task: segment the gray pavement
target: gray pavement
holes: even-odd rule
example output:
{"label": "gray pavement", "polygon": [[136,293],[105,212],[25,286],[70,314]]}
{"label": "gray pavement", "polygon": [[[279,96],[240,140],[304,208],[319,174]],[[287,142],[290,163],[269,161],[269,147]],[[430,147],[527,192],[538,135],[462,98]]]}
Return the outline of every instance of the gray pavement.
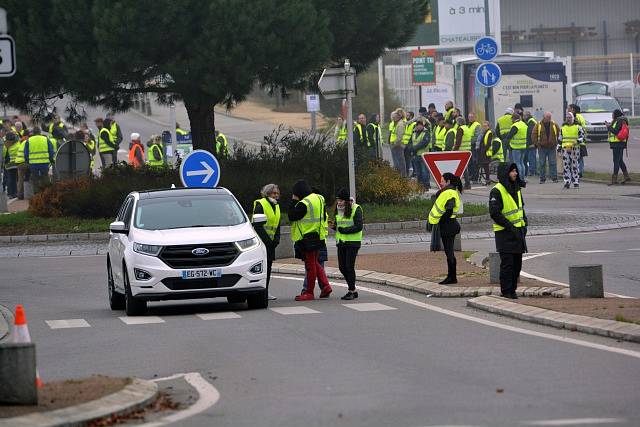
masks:
{"label": "gray pavement", "polygon": [[[605,143],[588,143],[588,150],[589,154],[585,159],[585,169],[589,171],[609,173],[612,173],[613,164],[612,155],[609,144]],[[630,129],[630,140],[628,144],[628,149],[625,154],[624,161],[631,172],[640,172],[640,150],[637,148],[640,144],[640,128],[634,127]]]}
{"label": "gray pavement", "polygon": [[[292,301],[300,286],[300,279],[274,278],[272,292],[280,297],[268,310],[253,311],[215,301],[152,304],[147,324],[131,325],[121,320],[122,312],[111,312],[107,306],[104,257],[48,258],[0,259],[3,280],[0,284],[0,304],[25,303],[31,334],[38,346],[39,371],[44,381],[95,374],[128,375],[149,379],[184,372],[198,372],[210,380],[222,396],[216,405],[179,423],[188,426],[319,426],[323,425],[376,426],[470,425],[479,426],[514,426],[548,422],[582,425],[578,420],[590,418],[606,426],[606,419],[615,419],[618,425],[639,425],[640,413],[637,403],[637,379],[640,374],[640,346],[564,331],[542,332],[539,326],[520,327],[516,320],[507,320],[506,329],[469,309],[407,293],[398,296],[382,293],[372,285],[372,292],[361,290],[361,298],[351,305],[337,299],[300,303]],[[84,319],[89,327],[51,329],[46,320]],[[232,311],[236,314],[225,319],[205,320],[197,315]],[[291,308],[307,310],[306,314],[284,315],[282,309]],[[334,294],[341,295],[345,290],[337,286]]]}

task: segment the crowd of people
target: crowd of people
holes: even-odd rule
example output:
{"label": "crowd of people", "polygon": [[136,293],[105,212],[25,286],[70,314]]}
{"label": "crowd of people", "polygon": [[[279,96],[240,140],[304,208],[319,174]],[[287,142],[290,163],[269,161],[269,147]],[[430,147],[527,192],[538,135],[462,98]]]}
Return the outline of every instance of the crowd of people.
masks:
{"label": "crowd of people", "polygon": [[[550,112],[545,112],[539,122],[519,104],[507,108],[494,125],[488,121],[478,122],[475,112],[469,112],[465,117],[452,101],[448,101],[441,112],[437,111],[435,104],[431,103],[427,108],[419,107],[418,114],[398,108],[391,113],[389,124],[384,138],[379,115],[372,115],[368,121],[364,113],[360,113],[354,125],[353,136],[354,145],[363,149],[371,158],[382,158],[385,144],[389,147],[393,167],[404,177],[415,177],[425,190],[431,189],[430,174],[422,157],[425,152],[450,151],[469,151],[473,154],[463,177],[465,190],[471,188],[471,183],[487,185],[497,182],[497,166],[503,162],[514,162],[523,176],[523,182],[527,182],[527,177],[538,176],[541,184],[545,183],[548,177],[554,182],[558,182],[556,152],[561,156],[564,188],[579,188],[580,179],[584,172],[584,158],[588,155],[586,122],[577,104],[570,104],[561,124],[556,123]],[[629,182],[630,177],[621,152],[627,147],[628,133],[628,121],[620,110],[614,110],[611,123],[606,123],[609,133],[608,140],[613,156],[613,172],[610,185],[617,185],[619,170],[623,175],[621,184]],[[347,125],[341,116],[336,119],[335,140],[339,145],[347,141]],[[496,178],[491,180],[492,172]]]}

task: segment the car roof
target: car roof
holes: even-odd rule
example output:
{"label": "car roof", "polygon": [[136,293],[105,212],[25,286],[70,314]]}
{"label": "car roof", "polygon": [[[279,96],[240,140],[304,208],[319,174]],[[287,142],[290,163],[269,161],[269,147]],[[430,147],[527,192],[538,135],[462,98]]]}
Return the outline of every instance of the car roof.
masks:
{"label": "car roof", "polygon": [[133,194],[137,193],[140,199],[168,198],[172,197],[189,196],[221,195],[230,195],[231,193],[229,190],[223,187],[217,187],[213,188],[178,188],[162,189],[150,190],[135,192]]}

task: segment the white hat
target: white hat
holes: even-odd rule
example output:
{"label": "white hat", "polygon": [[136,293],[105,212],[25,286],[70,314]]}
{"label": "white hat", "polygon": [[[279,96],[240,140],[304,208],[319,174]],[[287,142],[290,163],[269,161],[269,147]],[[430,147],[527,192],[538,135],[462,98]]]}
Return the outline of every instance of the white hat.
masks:
{"label": "white hat", "polygon": [[131,136],[130,137],[132,141],[135,140],[140,140],[140,135],[141,134],[133,132],[135,133],[131,133]]}
{"label": "white hat", "polygon": [[505,109],[505,113],[509,114],[513,114],[514,112],[513,108],[509,107]]}

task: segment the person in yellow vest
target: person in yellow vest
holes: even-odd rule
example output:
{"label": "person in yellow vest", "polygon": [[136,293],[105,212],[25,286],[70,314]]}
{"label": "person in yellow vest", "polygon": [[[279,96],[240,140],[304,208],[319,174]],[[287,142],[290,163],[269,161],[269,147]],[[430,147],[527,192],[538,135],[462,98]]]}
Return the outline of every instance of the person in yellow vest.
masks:
{"label": "person in yellow vest", "polygon": [[380,117],[378,114],[370,115],[369,121],[367,124],[366,129],[367,137],[371,144],[370,153],[372,153],[372,158],[381,159],[382,157],[381,149],[382,137],[382,133],[380,125]]}
{"label": "person in yellow vest", "polygon": [[376,155],[376,149],[374,140],[370,138],[370,134],[368,131],[368,127],[366,115],[364,113],[360,113],[356,121],[353,126],[353,140],[356,153],[364,153],[368,159],[375,159]]}
{"label": "person in yellow vest", "polygon": [[316,278],[321,285],[321,290],[320,298],[328,297],[332,290],[326,275],[319,262],[319,251],[321,247],[326,246],[324,239],[324,227],[326,212],[323,199],[313,192],[308,184],[303,180],[299,180],[294,185],[292,191],[292,200],[288,209],[288,217],[291,223],[291,236],[296,254],[296,258],[303,260],[305,264],[307,287],[304,293],[295,297],[295,301],[308,301],[314,299],[314,290]]}
{"label": "person in yellow vest", "polygon": [[575,188],[579,188],[579,167],[580,143],[584,138],[584,132],[582,127],[576,123],[572,113],[567,112],[566,116],[566,120],[562,127],[558,138],[560,143],[558,149],[563,155],[563,167],[564,189],[569,189],[572,183]]}
{"label": "person in yellow vest", "polygon": [[49,139],[53,146],[54,153],[56,153],[58,149],[65,141],[68,135],[67,129],[65,125],[61,119],[58,114],[54,114],[51,122],[48,127]]}
{"label": "person in yellow vest", "polygon": [[112,137],[109,129],[110,123],[108,119],[104,120],[101,118],[96,118],[95,123],[98,129],[98,151],[102,167],[104,168],[117,163],[117,147],[114,141],[112,141]]}
{"label": "person in yellow vest", "polygon": [[347,141],[347,126],[345,120],[339,115],[336,119],[336,125],[334,131],[334,137],[337,144],[345,144]]}
{"label": "person in yellow vest", "polygon": [[524,176],[533,176],[537,175],[537,168],[536,149],[533,143],[532,135],[537,123],[535,119],[532,115],[530,111],[525,111],[523,117],[523,122],[527,125],[526,148],[524,157],[523,162],[525,167]]}
{"label": "person in yellow vest", "polygon": [[16,155],[14,161],[16,166],[17,178],[17,198],[23,201],[24,197],[24,183],[28,178],[29,171],[29,167],[25,160],[24,152],[26,143],[28,136],[20,136],[16,144],[17,148]]}
{"label": "person in yellow vest", "polygon": [[493,230],[495,235],[496,249],[500,256],[500,283],[502,297],[517,299],[516,291],[522,265],[522,255],[527,252],[526,238],[528,221],[525,212],[521,189],[524,184],[519,176],[517,167],[515,163],[503,163],[498,166],[498,183],[490,190],[489,207],[490,215],[493,221]]}
{"label": "person in yellow vest", "polygon": [[[410,171],[413,167],[413,159],[412,150],[410,149],[410,145],[412,137],[416,122],[415,113],[411,111],[407,112],[406,113],[404,121],[405,123],[405,127],[403,137],[404,150],[405,168],[407,176],[411,176]],[[416,170],[413,170],[413,174],[415,174]]]}
{"label": "person in yellow vest", "polygon": [[478,169],[484,172],[484,180],[483,185],[489,185],[491,182],[490,174],[491,164],[494,160],[494,148],[494,141],[496,140],[500,147],[495,147],[496,153],[501,155],[502,151],[501,141],[495,137],[489,122],[485,120],[481,126],[481,131],[477,151],[477,161]]}
{"label": "person in yellow vest", "polygon": [[[474,136],[475,128],[465,124],[463,117],[457,117],[456,120],[458,124],[458,129],[456,133],[456,141],[454,147],[454,151],[467,151],[472,152],[472,139]],[[470,178],[472,165],[471,166],[471,160],[463,172],[464,182],[464,189],[471,189],[471,182]]]}
{"label": "person in yellow vest", "polygon": [[422,185],[425,190],[430,190],[430,174],[424,160],[423,156],[428,150],[430,139],[430,133],[426,128],[425,123],[427,119],[422,117],[415,122],[415,129],[412,137],[412,141],[410,145],[414,156],[414,168],[416,172],[418,182]]}
{"label": "person in yellow vest", "polygon": [[337,252],[339,269],[348,285],[348,292],[340,299],[345,300],[352,300],[358,298],[358,293],[356,289],[356,274],[355,265],[358,252],[361,246],[363,235],[363,214],[361,206],[355,203],[351,197],[348,190],[343,188],[339,190],[336,196],[336,206],[334,211],[335,221],[330,221],[330,226],[336,233],[335,237],[337,246]]}
{"label": "person in yellow vest", "polygon": [[222,133],[216,129],[215,133],[216,149],[216,154],[220,157],[228,157],[229,155],[228,141],[226,136]]}
{"label": "person in yellow vest", "polygon": [[149,146],[147,164],[153,168],[160,168],[165,166],[164,160],[163,143],[162,136],[158,135],[152,135],[150,140],[147,143],[148,148]]}
{"label": "person in yellow vest", "polygon": [[[452,124],[445,120],[445,127],[446,129],[444,145],[444,151],[450,151],[454,150],[459,128],[460,125],[457,121]],[[462,124],[464,124],[464,119],[461,118]]]}
{"label": "person in yellow vest", "polygon": [[[617,178],[619,170],[621,170],[624,178],[621,184],[625,184],[631,180],[628,170],[623,158],[623,151],[627,148],[628,140],[628,132],[629,124],[627,119],[619,108],[612,112],[612,121],[611,123],[604,121],[608,131],[608,140],[613,157],[613,173],[611,177],[611,181],[609,185],[617,185],[618,182]],[[627,138],[619,138],[624,127],[627,129]]]}
{"label": "person in yellow vest", "polygon": [[87,128],[79,131],[79,136],[81,136],[83,143],[87,149],[89,153],[90,157],[90,174],[92,174],[94,169],[95,163],[94,157],[96,153],[96,142],[92,135]]}
{"label": "person in yellow vest", "polygon": [[41,191],[45,186],[49,184],[49,166],[54,163],[54,151],[52,142],[46,136],[42,135],[38,126],[35,126],[31,136],[27,140],[24,147],[24,159],[29,167],[29,179],[32,184],[33,192],[35,194]]}
{"label": "person in yellow vest", "polygon": [[496,126],[494,134],[496,137],[500,138],[503,143],[503,152],[505,153],[506,157],[510,159],[510,152],[509,148],[508,143],[505,138],[510,131],[512,127],[513,123],[512,116],[514,112],[513,108],[509,107],[505,109],[505,113],[496,120]]}
{"label": "person in yellow vest", "polygon": [[[321,214],[323,215],[322,226],[320,237],[323,241],[325,243],[320,247],[318,261],[322,269],[324,270],[325,264],[328,260],[327,239],[329,235],[329,220],[328,213],[326,209],[326,201],[319,188],[311,186],[311,191],[318,196],[325,207],[325,211]],[[328,298],[333,290],[323,293],[323,284],[318,281],[318,285],[321,291],[322,298]],[[305,276],[302,287],[301,294],[305,293],[307,289],[307,281]]]}
{"label": "person in yellow vest", "polygon": [[16,161],[19,155],[21,149],[21,145],[18,136],[10,130],[5,133],[4,143],[7,149],[6,152],[6,159],[4,167],[4,176],[5,180],[3,181],[6,185],[7,190],[7,194],[10,199],[18,197],[17,188],[17,168]]}
{"label": "person in yellow vest", "polygon": [[[526,150],[528,127],[521,119],[520,115],[515,112],[512,116],[512,124],[511,128],[504,138],[502,138],[503,143],[508,145],[510,150],[510,159],[518,166],[518,170],[524,174],[525,169],[524,162],[524,158]],[[524,175],[520,178],[526,183]]]}
{"label": "person in yellow vest", "polygon": [[389,141],[394,169],[398,171],[402,177],[406,177],[407,175],[404,151],[405,147],[404,143],[405,123],[403,119],[405,113],[400,108],[391,113],[391,120],[389,126]]}
{"label": "person in yellow vest", "polygon": [[474,112],[469,112],[467,116],[468,117],[467,124],[469,131],[470,140],[467,146],[466,140],[463,140],[463,148],[468,146],[472,154],[468,168],[469,168],[470,180],[473,182],[479,182],[478,155],[478,146],[480,142],[480,135],[482,132],[482,125],[476,120],[476,116]]}
{"label": "person in yellow vest", "polygon": [[[113,141],[117,147],[116,153],[120,145],[123,140],[123,136],[122,131],[119,125],[116,121],[113,113],[109,112],[111,113],[107,113],[106,117],[109,121],[109,125],[108,127],[111,137],[111,141]],[[116,160],[113,162],[117,162],[117,158]]]}
{"label": "person in yellow vest", "polygon": [[432,143],[429,151],[435,152],[444,151],[445,145],[445,138],[447,130],[445,121],[443,115],[439,114],[436,117],[436,124],[433,129],[432,138]]}
{"label": "person in yellow vest", "polygon": [[[266,247],[267,253],[267,293],[269,290],[269,286],[273,262],[275,258],[276,248],[279,244],[280,240],[280,223],[281,215],[280,206],[278,202],[280,195],[279,187],[275,184],[268,184],[261,188],[261,198],[253,202],[253,215],[259,214],[263,214],[267,216],[267,223],[253,224],[256,232]],[[277,300],[275,297],[268,293],[268,300]]]}
{"label": "person in yellow vest", "polygon": [[451,123],[449,124],[454,125],[455,114],[455,110],[453,101],[447,101],[444,106],[444,114],[443,116],[445,121]]}
{"label": "person in yellow vest", "polygon": [[569,104],[568,111],[574,115],[574,119],[576,123],[582,127],[584,133],[584,137],[582,141],[579,146],[580,151],[579,164],[579,177],[582,178],[584,171],[584,157],[588,157],[587,142],[587,125],[586,121],[581,113],[581,108],[576,104]]}
{"label": "person in yellow vest", "polygon": [[439,282],[441,285],[457,283],[457,274],[456,270],[457,262],[455,257],[454,248],[455,236],[460,233],[460,226],[456,218],[462,211],[462,202],[460,196],[463,190],[462,182],[458,176],[448,172],[442,175],[441,184],[441,189],[436,193],[434,201],[428,217],[428,222],[432,229],[432,243],[431,250],[435,252],[436,246],[434,242],[440,236],[447,260],[447,275],[445,279]]}

